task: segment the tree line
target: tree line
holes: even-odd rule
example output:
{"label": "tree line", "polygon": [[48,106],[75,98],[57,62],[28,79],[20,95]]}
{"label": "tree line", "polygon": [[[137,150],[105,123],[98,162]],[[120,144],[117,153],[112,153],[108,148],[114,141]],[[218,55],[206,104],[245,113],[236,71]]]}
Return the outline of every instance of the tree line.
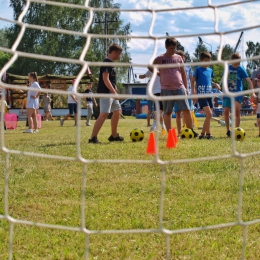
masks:
{"label": "tree line", "polygon": [[[35,29],[27,28],[24,35],[18,47],[18,51],[65,58],[78,59],[86,43],[86,37],[58,33]],[[25,23],[51,27],[60,29],[71,30],[82,32],[89,18],[89,14],[87,10],[47,5],[40,3],[31,3],[30,7],[23,20]],[[125,23],[120,17],[120,4],[116,3],[112,0],[90,0],[89,6],[99,8],[113,8],[115,12],[95,11],[93,21],[88,32],[92,34],[130,35],[131,31],[131,27],[130,23]],[[8,72],[19,75],[27,75],[28,71],[37,71],[39,75],[46,74],[69,75],[75,75],[82,69],[79,65],[72,63],[64,63],[23,57],[19,57]],[[130,39],[126,38],[107,39],[101,38],[92,38],[89,50],[86,55],[85,60],[94,61],[102,61],[106,55],[106,48],[112,41],[116,42],[122,46],[123,50],[120,62],[130,62],[131,58],[127,45]],[[0,30],[0,46],[8,48],[11,48],[20,31],[20,26],[12,25],[11,26]],[[203,51],[210,51],[203,41],[200,41],[195,50],[192,56],[186,51],[186,62],[199,61],[199,54]],[[25,6],[26,0],[10,0],[10,5],[13,9],[13,16],[16,21]],[[251,57],[260,54],[260,44],[250,41],[246,43],[247,45],[246,56]],[[222,60],[229,60],[234,49],[228,44],[224,46],[222,53]],[[223,71],[223,65],[213,65],[215,76],[215,81],[220,82]],[[258,60],[247,61],[247,70],[250,75],[252,71],[260,65]],[[119,72],[119,82],[127,81],[127,67],[118,68]],[[0,51],[0,65],[1,67],[10,59],[11,54]],[[82,5],[84,4],[84,0],[64,0],[63,2]],[[99,69],[98,67],[91,67],[92,74],[97,77]],[[212,60],[216,60],[219,48],[212,55]],[[184,51],[184,48],[179,41],[177,48]]]}

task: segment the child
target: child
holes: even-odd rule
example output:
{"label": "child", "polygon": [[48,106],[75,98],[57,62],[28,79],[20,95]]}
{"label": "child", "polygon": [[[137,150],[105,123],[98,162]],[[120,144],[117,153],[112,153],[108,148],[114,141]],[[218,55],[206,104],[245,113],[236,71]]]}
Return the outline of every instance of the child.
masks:
{"label": "child", "polygon": [[[161,89],[160,78],[157,74],[153,87],[152,88],[152,93],[156,96],[160,96],[161,94]],[[164,132],[166,133],[166,129],[163,120],[162,112],[163,110],[163,106],[161,101],[159,101],[160,115],[160,122],[162,129],[164,129],[165,130]],[[155,107],[155,102],[154,104],[153,100],[148,100],[148,109],[147,120],[148,120],[148,116],[149,112],[151,113]],[[152,78],[153,73],[149,70],[144,74],[139,76],[140,79],[143,79],[147,77],[150,78]],[[156,111],[154,114],[154,120],[153,125],[152,125],[150,130],[151,132],[156,131],[157,124],[156,121]],[[147,125],[150,125],[150,118],[147,122]],[[148,85],[149,87],[149,84]]]}
{"label": "child", "polygon": [[91,126],[90,120],[93,114],[93,102],[96,108],[98,105],[95,98],[90,96],[93,94],[92,87],[92,82],[90,82],[87,84],[87,88],[84,93],[88,93],[89,95],[86,99],[86,105],[88,113],[86,122],[86,126]]}
{"label": "child", "polygon": [[[174,106],[174,111],[176,115],[176,122],[178,134],[181,132],[181,111],[178,106],[176,102]],[[192,74],[192,70],[191,66],[185,66],[184,68],[187,79],[188,91],[188,95],[192,94],[191,93],[191,86]],[[186,59],[185,53],[181,50],[179,50],[175,53],[182,57],[184,64]],[[193,101],[190,99],[188,99],[189,104],[191,112],[192,111],[194,110]],[[185,122],[183,118],[183,126],[185,126]]]}
{"label": "child", "polygon": [[[229,65],[228,80],[228,90],[231,92],[239,92],[243,91],[243,79],[246,79],[250,87],[250,89],[253,89],[253,85],[247,73],[244,68],[241,66],[239,61],[233,63]],[[227,132],[226,134],[229,138],[231,134],[229,122],[229,116],[231,109],[231,99],[227,97],[224,97],[223,108],[224,106],[224,115],[226,126]],[[238,96],[236,97],[235,98],[235,127],[239,127],[240,123],[240,113],[241,105],[243,98],[243,96]],[[231,60],[240,59],[241,59],[241,56],[237,53],[233,53],[231,56]],[[255,98],[256,96],[253,92],[251,97]]]}
{"label": "child", "polygon": [[51,99],[48,93],[44,93],[42,100],[43,100],[43,108],[44,112],[43,119],[47,121],[50,119],[53,120],[51,112]]}
{"label": "child", "polygon": [[60,125],[63,126],[65,120],[66,120],[74,114],[74,126],[77,126],[77,116],[78,106],[78,102],[75,96],[72,94],[75,81],[77,80],[75,79],[72,80],[72,85],[68,88],[68,92],[72,93],[68,95],[68,103],[69,113],[62,119],[60,119]]}
{"label": "child", "polygon": [[[26,111],[29,125],[29,129],[25,130],[24,133],[37,133],[38,131],[38,125],[36,116],[38,108],[39,108],[39,102],[40,89],[41,89],[38,83],[37,73],[35,72],[30,72],[28,75],[29,82],[31,83],[29,89],[28,88],[27,98]],[[38,91],[36,90],[31,90],[31,88],[35,88],[39,89]],[[34,125],[34,130],[33,128]]]}
{"label": "child", "polygon": [[[257,107],[256,111],[257,119],[257,123],[255,123],[256,128],[258,125],[259,131],[259,135],[258,135],[260,138],[260,97],[258,92],[258,96],[255,99],[255,103]],[[257,87],[260,88],[260,73],[257,78]]]}
{"label": "child", "polygon": [[[4,117],[5,119],[5,114],[8,113],[9,107],[7,104],[7,102],[3,99],[2,101],[2,93],[0,93],[0,121],[2,116],[3,118],[4,126],[5,131],[6,129],[5,122]],[[4,113],[3,111],[3,117],[2,115],[2,106],[3,104],[3,109]]]}
{"label": "child", "polygon": [[[212,93],[212,86],[216,87],[216,88],[220,89],[220,86],[216,83],[212,82],[212,79],[214,76],[213,70],[206,65],[204,65],[197,67],[194,71],[194,72],[191,83],[192,90],[192,94],[208,94]],[[212,110],[213,106],[212,99],[211,97],[205,97],[203,98],[199,98],[198,101],[199,105],[203,110],[206,116],[203,126],[202,131],[199,137],[199,139],[203,139],[205,138],[210,139],[214,139],[210,132],[210,123],[212,116]],[[203,62],[209,62],[211,59],[211,54],[207,52],[202,52],[200,55],[200,61]],[[195,87],[195,80],[196,82],[196,90]]]}
{"label": "child", "polygon": [[[97,93],[105,93],[107,97],[100,98],[100,114],[94,125],[91,137],[89,140],[89,143],[100,143],[97,136],[103,124],[111,111],[113,114],[111,120],[111,136],[107,139],[111,142],[116,141],[122,141],[125,139],[117,134],[117,129],[120,116],[121,112],[121,107],[118,98],[114,98],[110,97],[109,98],[110,94],[117,94],[116,77],[116,68],[111,66],[104,66],[100,67],[99,81],[98,84]],[[122,51],[122,47],[115,43],[110,45],[107,58],[104,59],[104,62],[113,62],[119,59],[121,55]]]}
{"label": "child", "polygon": [[[161,89],[161,96],[173,96],[173,99],[173,100],[163,100],[164,119],[165,125],[168,132],[172,127],[172,123],[171,121],[172,117],[172,113],[175,102],[182,111],[187,128],[192,129],[195,138],[199,135],[193,130],[193,125],[191,111],[188,103],[187,94],[188,90],[186,74],[183,66],[177,66],[175,67],[159,68],[160,75]],[[165,44],[166,52],[155,59],[153,63],[154,64],[162,65],[163,64],[167,65],[171,64],[176,65],[183,63],[181,56],[175,54],[177,46],[177,39],[170,37],[166,39]],[[175,100],[174,96],[182,95],[184,99]],[[153,68],[149,68],[152,72]]]}

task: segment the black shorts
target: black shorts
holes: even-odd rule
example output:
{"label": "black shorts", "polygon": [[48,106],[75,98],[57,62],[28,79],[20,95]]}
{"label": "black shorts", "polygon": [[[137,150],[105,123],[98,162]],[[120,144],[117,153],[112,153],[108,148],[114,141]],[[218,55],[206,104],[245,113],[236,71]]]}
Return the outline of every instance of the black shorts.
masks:
{"label": "black shorts", "polygon": [[204,109],[202,108],[208,106],[210,106],[208,107],[213,108],[213,105],[212,98],[200,98],[202,99],[198,99],[198,101],[200,108]]}
{"label": "black shorts", "polygon": [[[159,109],[162,110],[163,110],[163,105],[162,101],[159,101]],[[156,96],[160,96],[162,94],[158,93],[153,94]],[[154,105],[154,110],[156,110],[155,101],[153,105]]]}

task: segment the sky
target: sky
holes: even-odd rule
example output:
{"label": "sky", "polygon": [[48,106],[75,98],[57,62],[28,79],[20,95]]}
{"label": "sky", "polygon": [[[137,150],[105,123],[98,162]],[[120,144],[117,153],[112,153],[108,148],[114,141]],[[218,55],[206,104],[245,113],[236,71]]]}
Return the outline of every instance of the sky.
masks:
{"label": "sky", "polygon": [[[165,37],[167,31],[170,36],[176,37],[185,49],[192,56],[198,43],[198,35],[203,40],[206,47],[214,53],[220,44],[220,38],[218,34],[212,35],[215,31],[215,17],[213,9],[208,7],[208,0],[153,0],[149,1],[145,0],[114,0],[114,3],[121,3],[121,14],[120,18],[126,23],[131,23],[132,36],[137,36],[148,37],[149,35],[152,18],[152,13],[148,11],[148,3],[150,9],[155,11],[156,16],[150,37]],[[211,0],[211,4],[215,6],[231,3],[238,3],[240,4],[217,8],[218,20],[218,31],[225,34],[223,43],[235,47],[240,35],[241,31],[244,31],[243,37],[238,49],[242,57],[245,58],[244,52],[247,50],[246,41],[252,41],[255,43],[260,40],[260,17],[259,13],[260,7],[260,1],[255,1],[229,0]],[[138,75],[146,72],[146,66],[151,60],[154,48],[154,39],[132,39],[128,44],[129,50],[132,60],[134,73]],[[12,10],[9,6],[8,0],[0,0],[0,17],[11,19],[13,14]],[[164,39],[158,41],[156,56],[165,52]],[[174,8],[189,8],[196,7],[195,9],[175,11]],[[10,25],[0,20],[0,28]],[[133,12],[124,12],[123,9],[131,9]],[[251,26],[258,26],[258,28],[248,28]],[[239,30],[233,34],[232,30]]]}

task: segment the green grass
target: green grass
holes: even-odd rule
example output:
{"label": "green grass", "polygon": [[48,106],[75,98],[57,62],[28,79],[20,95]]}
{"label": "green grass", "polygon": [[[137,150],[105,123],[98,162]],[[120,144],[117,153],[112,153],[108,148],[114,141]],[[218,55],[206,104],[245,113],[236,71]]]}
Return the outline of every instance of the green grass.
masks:
{"label": "green grass", "polygon": [[[241,220],[246,221],[259,220],[259,212],[260,198],[259,194],[260,180],[259,169],[260,159],[259,154],[247,156],[242,159],[235,156],[224,156],[233,154],[232,140],[225,137],[226,129],[213,121],[211,131],[217,140],[180,140],[176,149],[166,149],[166,137],[159,134],[158,153],[160,163],[156,163],[156,157],[145,153],[150,130],[146,126],[146,120],[137,120],[129,117],[120,120],[119,133],[126,138],[123,143],[109,143],[107,139],[110,134],[110,120],[106,121],[99,135],[100,145],[87,144],[93,127],[85,127],[85,121],[81,120],[79,152],[83,160],[77,159],[76,129],[72,120],[66,121],[63,127],[59,127],[59,121],[43,122],[43,127],[38,134],[23,134],[26,122],[19,122],[17,130],[4,131],[4,146],[8,149],[22,152],[10,152],[9,163],[8,196],[8,214],[15,219],[75,228],[74,231],[28,225],[18,223],[14,225],[13,238],[13,259],[85,259],[86,246],[89,238],[89,259],[241,259],[242,251],[244,226],[239,225],[222,228],[195,231],[169,235],[169,249],[167,253],[166,235],[158,230],[162,227],[171,231],[217,225],[224,223],[237,222],[240,210],[238,206],[241,170],[244,166]],[[254,127],[255,117],[242,117],[241,127],[246,130],[246,139],[242,142],[235,142],[236,151],[245,154],[259,151],[258,129]],[[259,221],[246,227],[246,238],[245,259],[260,259]],[[94,231],[155,229],[153,233],[126,233],[114,234],[97,232],[87,237],[85,233],[75,231],[82,224],[82,184],[85,169],[86,173],[84,210],[85,226],[88,230]],[[0,218],[0,259],[8,259],[8,251],[10,222],[5,218]],[[0,159],[1,172],[0,187],[0,214],[4,216],[4,189],[6,154],[2,151]],[[144,141],[133,144],[129,137],[130,131],[137,126],[145,131]],[[164,198],[162,220],[160,224],[160,206],[162,185]],[[179,159],[208,158],[212,159],[180,162]],[[48,158],[27,155],[27,152],[41,155],[46,154]],[[116,163],[104,160],[121,160]],[[204,119],[198,118],[201,125]],[[143,159],[147,163],[138,163]],[[66,156],[71,160],[63,160]]]}

